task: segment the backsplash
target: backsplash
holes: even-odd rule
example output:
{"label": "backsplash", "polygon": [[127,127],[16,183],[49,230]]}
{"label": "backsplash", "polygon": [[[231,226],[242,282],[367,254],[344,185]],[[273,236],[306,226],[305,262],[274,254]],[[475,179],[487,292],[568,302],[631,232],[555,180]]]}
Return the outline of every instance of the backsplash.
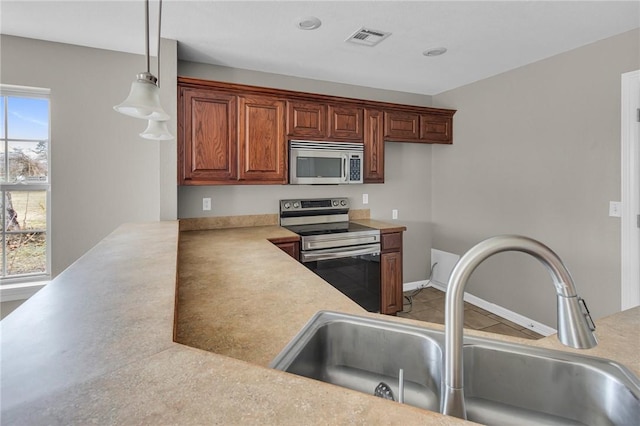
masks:
{"label": "backsplash", "polygon": [[[219,216],[198,218],[187,218],[179,220],[179,231],[188,231],[214,229],[234,228],[260,226],[273,226],[279,224],[279,214],[264,214],[262,215]],[[349,220],[365,219],[369,219],[370,215],[369,209],[363,209],[359,210],[349,210]]]}

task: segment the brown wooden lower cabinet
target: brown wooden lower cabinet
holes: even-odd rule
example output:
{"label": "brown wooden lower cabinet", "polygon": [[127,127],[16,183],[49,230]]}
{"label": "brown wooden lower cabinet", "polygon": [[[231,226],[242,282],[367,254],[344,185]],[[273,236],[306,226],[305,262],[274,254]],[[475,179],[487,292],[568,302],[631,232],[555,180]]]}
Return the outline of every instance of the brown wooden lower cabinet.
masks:
{"label": "brown wooden lower cabinet", "polygon": [[381,233],[381,253],[381,313],[390,315],[394,315],[403,310],[403,274],[402,251],[402,232]]}
{"label": "brown wooden lower cabinet", "polygon": [[299,261],[300,253],[300,241],[290,241],[280,242],[272,241],[272,243],[295,259]]}
{"label": "brown wooden lower cabinet", "polygon": [[403,309],[402,274],[402,254],[399,252],[393,252],[391,253],[385,253],[381,255],[381,280],[382,284],[381,299],[381,313],[386,314],[394,315]]}

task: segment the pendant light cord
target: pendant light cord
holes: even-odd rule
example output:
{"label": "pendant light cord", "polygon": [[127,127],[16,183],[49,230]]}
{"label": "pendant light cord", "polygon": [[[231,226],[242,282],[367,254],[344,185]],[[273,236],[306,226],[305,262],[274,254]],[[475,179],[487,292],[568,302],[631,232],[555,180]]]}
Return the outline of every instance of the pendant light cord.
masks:
{"label": "pendant light cord", "polygon": [[[146,70],[147,74],[150,74],[150,44],[149,5],[149,0],[145,0],[145,50]],[[161,26],[162,4],[162,0],[159,0],[158,21],[157,44],[157,79],[155,84],[160,88],[160,63],[161,41]]]}
{"label": "pendant light cord", "polygon": [[145,0],[145,49],[146,69],[147,73],[150,73],[150,68],[149,45],[149,0]]}
{"label": "pendant light cord", "polygon": [[161,41],[161,24],[162,4],[162,0],[159,0],[158,22],[157,53],[157,86],[160,87],[160,61]]}

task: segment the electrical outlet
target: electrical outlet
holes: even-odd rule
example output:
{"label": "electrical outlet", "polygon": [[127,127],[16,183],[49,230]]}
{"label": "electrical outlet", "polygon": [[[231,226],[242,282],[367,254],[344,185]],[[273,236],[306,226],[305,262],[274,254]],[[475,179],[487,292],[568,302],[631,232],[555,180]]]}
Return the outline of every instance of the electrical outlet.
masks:
{"label": "electrical outlet", "polygon": [[618,202],[610,201],[609,212],[609,216],[612,217],[621,217],[622,215],[622,209],[621,202]]}
{"label": "electrical outlet", "polygon": [[364,205],[368,204],[369,200],[368,199],[368,194],[363,194],[362,197],[362,202]]}
{"label": "electrical outlet", "polygon": [[392,212],[392,219],[398,219],[398,211],[397,209],[393,209]]}
{"label": "electrical outlet", "polygon": [[211,209],[211,198],[203,198],[202,201],[202,207],[203,211],[210,211]]}

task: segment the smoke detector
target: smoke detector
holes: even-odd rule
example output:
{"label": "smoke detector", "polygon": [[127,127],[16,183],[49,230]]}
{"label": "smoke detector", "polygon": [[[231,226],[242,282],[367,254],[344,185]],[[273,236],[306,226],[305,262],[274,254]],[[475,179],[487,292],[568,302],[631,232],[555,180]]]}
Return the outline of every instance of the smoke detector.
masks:
{"label": "smoke detector", "polygon": [[344,41],[348,42],[367,46],[372,47],[378,44],[391,35],[392,33],[363,27],[359,29],[348,38]]}

